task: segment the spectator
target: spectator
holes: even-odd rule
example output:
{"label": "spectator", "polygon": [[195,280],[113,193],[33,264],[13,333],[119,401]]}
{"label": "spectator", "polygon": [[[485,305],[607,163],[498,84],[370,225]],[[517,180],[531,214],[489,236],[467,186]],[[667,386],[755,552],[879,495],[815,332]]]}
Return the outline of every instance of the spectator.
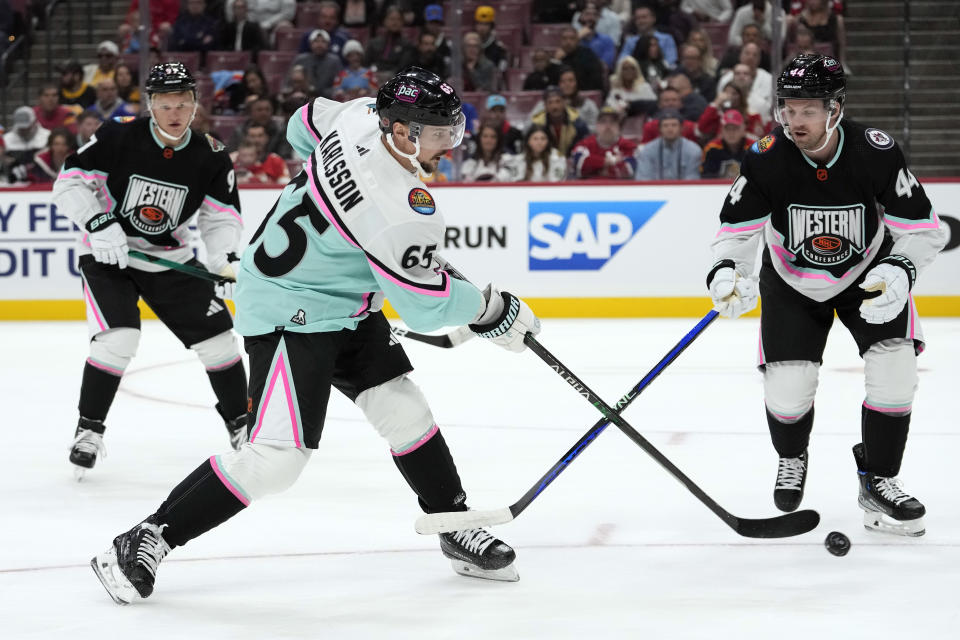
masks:
{"label": "spectator", "polygon": [[401,68],[413,65],[432,72],[442,78],[448,77],[450,73],[448,63],[436,48],[436,35],[424,29],[419,35],[416,48],[409,51],[406,60],[401,64]]}
{"label": "spectator", "polygon": [[251,52],[252,59],[255,61],[260,50],[268,48],[266,37],[259,23],[250,19],[247,0],[233,0],[233,14],[232,19],[225,19],[221,25],[219,36],[218,49],[226,51],[246,51]]}
{"label": "spectator", "polygon": [[723,113],[721,135],[707,143],[703,150],[703,159],[700,172],[702,178],[735,178],[739,173],[740,164],[750,146],[755,140],[747,136],[745,122],[741,113],[733,108]]}
{"label": "spectator", "polygon": [[114,42],[106,40],[99,43],[97,47],[97,54],[98,62],[89,64],[84,66],[84,81],[92,87],[96,87],[102,79],[108,78],[113,80],[116,65],[119,58],[119,48]]}
{"label": "spectator", "polygon": [[[150,22],[151,28],[147,35],[149,48],[164,49],[173,25],[181,9],[181,0],[150,0],[149,5]],[[140,24],[139,5],[139,0],[132,0],[124,22],[118,27],[118,39],[124,52],[132,53],[140,51],[140,43],[135,35]]]}
{"label": "spectator", "polygon": [[480,126],[477,138],[478,142],[475,151],[472,156],[463,162],[461,170],[461,177],[464,182],[478,182],[482,181],[505,182],[512,182],[513,170],[506,162],[504,157],[502,135],[500,127],[491,122],[484,122]]}
{"label": "spectator", "polygon": [[571,25],[562,29],[560,35],[560,46],[555,55],[561,63],[574,69],[579,87],[583,90],[603,90],[606,76],[601,60],[588,48],[580,44],[578,33]]}
{"label": "spectator", "polygon": [[382,29],[378,35],[370,40],[366,48],[365,65],[374,67],[376,71],[392,74],[400,69],[400,65],[409,50],[413,45],[403,36],[403,17],[400,9],[395,6],[390,6],[384,12],[382,23]]}
{"label": "spectator", "polygon": [[218,35],[218,26],[216,21],[205,13],[206,7],[205,0],[186,0],[186,11],[181,11],[174,23],[168,42],[168,51],[194,51],[204,53],[214,48]]}
{"label": "spectator", "polygon": [[658,92],[665,84],[666,78],[670,72],[670,67],[663,58],[663,53],[658,39],[650,35],[640,37],[636,42],[632,55],[637,60],[644,78]]}
{"label": "spectator", "polygon": [[[622,29],[623,21],[619,15],[608,6],[610,4],[609,0],[598,0],[585,3],[583,11],[576,12],[571,21],[572,26],[580,32],[583,25],[581,18],[583,12],[586,11],[588,6],[592,5],[597,15],[594,30],[598,33],[605,35],[614,43],[614,48],[620,42],[622,35]],[[607,64],[609,68],[613,68],[613,60]]]}
{"label": "spectator", "polygon": [[334,82],[333,90],[335,99],[343,101],[365,96],[376,96],[378,85],[375,74],[372,69],[362,66],[364,52],[362,44],[356,40],[350,40],[343,46],[343,54],[347,61],[347,68],[340,71]]}
{"label": "spectator", "polygon": [[606,66],[607,70],[613,68],[616,55],[616,42],[609,36],[597,29],[599,15],[595,2],[587,2],[582,10],[578,15],[579,20],[575,19],[573,26],[577,30],[581,45],[589,48]]}
{"label": "spectator", "polygon": [[480,36],[483,55],[492,62],[502,76],[508,67],[510,60],[510,53],[504,44],[497,39],[495,29],[495,11],[492,6],[482,5],[476,8],[474,15],[474,31]]}
{"label": "spectator", "polygon": [[700,22],[730,23],[733,14],[733,10],[731,0],[683,0],[681,4],[681,10],[691,15]]}
{"label": "spectator", "polygon": [[139,87],[138,74],[128,64],[120,62],[116,67],[114,80],[117,86],[118,96],[127,104],[132,112],[139,113],[141,109],[141,96]]}
{"label": "spectator", "polygon": [[510,124],[506,117],[507,102],[503,95],[492,94],[487,97],[485,121],[499,128],[501,135],[502,151],[508,154],[520,154],[523,149],[523,135],[521,131]]}
{"label": "spectator", "polygon": [[689,78],[684,73],[678,73],[671,76],[667,82],[668,86],[676,91],[679,95],[681,99],[681,112],[685,120],[696,122],[708,105],[707,101],[698,93],[694,91]]}
{"label": "spectator", "polygon": [[91,108],[96,112],[102,121],[118,118],[131,117],[136,116],[136,112],[126,105],[124,101],[119,98],[117,86],[116,82],[111,78],[104,78],[96,86],[97,100]]}
{"label": "spectator", "polygon": [[247,138],[231,156],[233,162],[236,179],[238,184],[272,184],[285,185],[290,179],[289,170],[285,161],[276,154],[267,152],[261,161],[260,156],[260,151],[257,140],[266,139],[266,134],[261,126],[255,125],[250,127]]}
{"label": "spectator", "polygon": [[343,7],[342,16],[342,24],[348,27],[367,27],[376,24],[377,8],[376,0],[344,0],[342,3]]}
{"label": "spectator", "polygon": [[471,31],[463,35],[462,51],[463,57],[463,76],[464,92],[476,91],[493,92],[499,91],[500,85],[500,74],[495,65],[482,54],[482,42],[479,34]]}
{"label": "spectator", "polygon": [[578,116],[577,112],[568,105],[559,87],[553,86],[545,89],[543,99],[545,107],[543,111],[533,116],[532,123],[545,126],[552,144],[562,156],[567,157],[571,149],[582,139],[589,135],[589,130],[586,124]]}
{"label": "spectator", "polygon": [[272,101],[272,97],[269,90],[269,86],[263,73],[257,65],[249,65],[245,70],[240,82],[232,85],[228,88],[229,98],[229,110],[234,113],[238,113],[246,109],[247,105],[254,100],[262,98]]}
{"label": "spectator", "polygon": [[573,167],[576,177],[581,179],[592,178],[623,179],[633,179],[636,169],[636,143],[621,136],[621,118],[615,109],[606,105],[600,112],[596,125],[596,133],[579,142],[574,148],[571,154]]}
{"label": "spectator", "polygon": [[623,117],[630,117],[650,112],[657,99],[657,95],[641,74],[639,63],[631,56],[625,56],[618,61],[616,71],[610,78],[610,91],[607,97],[606,106],[612,107]]}
{"label": "spectator", "polygon": [[846,62],[846,36],[844,18],[833,11],[828,0],[806,0],[804,7],[797,17],[791,19],[791,23],[797,27],[805,27],[812,32],[814,42],[831,44],[834,54],[845,68],[845,72],[849,75],[850,71]]}
{"label": "spectator", "polygon": [[532,7],[532,22],[537,23],[570,23],[577,9],[578,2],[575,0],[533,0]]}
{"label": "spectator", "polygon": [[[274,42],[275,30],[279,27],[293,27],[296,13],[296,0],[247,0],[248,6],[248,16],[250,20],[258,24],[267,36],[269,42]],[[226,21],[234,20],[233,7],[235,0],[226,0],[224,7]]]}
{"label": "spectator", "polygon": [[[442,4],[431,4],[426,6],[424,11],[425,21],[421,34],[426,33],[430,34],[434,36],[434,47],[436,50],[436,54],[442,61],[445,68],[449,69],[451,53],[450,43],[444,32],[444,16]],[[447,74],[437,74],[445,78]]]}
{"label": "spectator", "polygon": [[74,136],[70,131],[64,128],[57,128],[50,131],[45,149],[37,152],[34,156],[31,178],[32,183],[51,183],[57,179],[65,158],[76,149],[73,147]]}
{"label": "spectator", "polygon": [[256,125],[262,126],[267,136],[267,140],[264,147],[268,153],[275,153],[283,158],[291,157],[292,149],[286,140],[285,131],[273,118],[274,110],[274,105],[271,99],[264,97],[258,97],[247,104],[248,117],[246,121],[236,128],[228,144],[228,148],[234,150],[238,149],[239,145],[245,138],[250,127]]}
{"label": "spectator", "polygon": [[[741,46],[743,42],[741,35],[744,26],[751,23],[758,25],[761,31],[762,37],[768,41],[772,41],[772,8],[769,0],[751,0],[735,11],[731,24],[728,36],[728,46]],[[785,36],[786,20],[782,24],[781,40]]]}
{"label": "spectator", "polygon": [[722,76],[725,72],[733,68],[733,66],[739,62],[742,48],[748,44],[756,44],[760,49],[761,55],[759,67],[768,71],[770,70],[771,61],[769,55],[765,49],[766,44],[759,26],[753,23],[745,24],[741,32],[741,36],[742,44],[738,46],[732,46],[728,47],[718,64],[718,77]]}
{"label": "spectator", "polygon": [[[26,106],[20,106],[14,112],[12,129],[3,135],[3,144],[6,156],[18,164],[28,166],[32,164],[34,154],[46,147],[50,131],[39,124],[33,108]],[[28,173],[24,171],[23,175],[18,175],[19,181],[25,181]]]}
{"label": "spectator", "polygon": [[[300,54],[294,59],[291,66],[302,66],[309,80],[313,94],[327,98],[333,98],[333,84],[342,69],[340,57],[329,52],[330,38],[329,34],[323,29],[316,29],[311,32],[309,37],[311,52]],[[284,85],[289,89],[289,73]]]}
{"label": "spectator", "polygon": [[699,50],[701,58],[701,67],[704,73],[716,77],[719,61],[714,57],[712,43],[709,34],[703,28],[694,28],[690,33],[687,40],[687,44],[693,45]]}
{"label": "spectator", "polygon": [[772,79],[770,73],[761,68],[756,67],[759,61],[759,48],[752,43],[744,46],[741,52],[740,63],[734,66],[733,70],[724,74],[718,82],[718,91],[731,82],[736,84],[747,93],[747,103],[751,111],[760,114],[765,123],[771,119],[773,95],[772,90]]}
{"label": "spectator", "polygon": [[720,126],[721,114],[732,109],[740,112],[746,127],[746,132],[754,138],[759,138],[765,135],[766,128],[760,115],[752,112],[747,108],[746,94],[742,89],[733,83],[728,83],[702,114],[698,121],[697,126],[701,139],[707,141],[720,135]]}
{"label": "spectator", "polygon": [[558,85],[561,90],[568,105],[572,107],[577,111],[579,116],[587,125],[592,130],[596,123],[599,111],[599,107],[593,100],[584,97],[579,93],[579,89],[577,77],[573,69],[568,68],[561,71]]}
{"label": "spectator", "polygon": [[94,89],[84,81],[83,67],[76,61],[69,61],[59,67],[60,75],[59,102],[63,105],[76,105],[79,109],[84,109],[92,105],[96,99],[96,94]]}
{"label": "spectator", "polygon": [[633,35],[627,36],[623,42],[618,59],[631,54],[639,61],[641,60],[634,53],[638,40],[643,36],[651,36],[656,38],[660,46],[665,63],[671,67],[676,65],[678,56],[675,40],[671,35],[655,30],[656,16],[652,8],[645,5],[640,5],[635,8],[633,13],[632,30]]}
{"label": "spectator", "polygon": [[[655,11],[656,18],[655,22],[658,30],[673,37],[674,46],[685,41],[697,22],[689,15],[679,8],[680,0],[656,0]],[[672,66],[676,66],[678,61],[674,59]]]}
{"label": "spectator", "polygon": [[658,114],[659,137],[645,145],[640,151],[637,157],[636,179],[641,181],[662,180],[694,180],[698,178],[701,159],[701,150],[699,146],[681,135],[683,118],[678,110],[667,110]]}
{"label": "spectator", "polygon": [[703,68],[703,62],[700,50],[692,44],[684,44],[680,50],[680,65],[676,71],[683,74],[689,79],[695,92],[704,98],[705,104],[711,102],[716,96],[716,85],[717,81],[714,75],[706,73]]}
{"label": "spectator", "polygon": [[787,45],[787,54],[784,59],[784,64],[786,64],[798,55],[803,54],[814,54],[818,53],[815,46],[814,34],[811,30],[802,25],[798,25],[794,28],[792,41]]}
{"label": "spectator", "polygon": [[[317,97],[313,92],[308,76],[303,66],[297,65],[293,65],[289,71],[288,82],[288,87],[278,96],[278,100],[281,105],[285,104],[291,100],[296,100],[298,104],[296,108]],[[336,80],[334,86],[334,99],[340,100],[341,98],[337,96]]]}
{"label": "spectator", "polygon": [[93,135],[102,123],[98,114],[94,111],[89,109],[82,112],[77,118],[77,131],[74,146],[78,149],[89,143]]}
{"label": "spectator", "polygon": [[190,129],[194,132],[200,135],[210,135],[215,139],[217,139],[215,135],[212,135],[212,128],[209,113],[206,107],[202,104],[197,104],[197,107],[194,118],[190,125]]}
{"label": "spectator", "polygon": [[50,131],[62,127],[69,129],[72,134],[76,134],[76,110],[59,104],[59,90],[54,84],[43,84],[39,90],[37,104],[32,108],[40,126]]}
{"label": "spectator", "polygon": [[559,182],[565,179],[567,172],[567,161],[552,144],[545,125],[533,124],[526,131],[523,143],[523,153],[512,156],[509,160],[512,165],[512,173],[516,180],[531,182]]}
{"label": "spectator", "polygon": [[[675,112],[679,113],[682,108],[682,100],[677,90],[675,89],[668,87],[663,89],[658,97],[657,108],[659,112]],[[657,138],[660,134],[660,125],[657,119],[653,118],[644,123],[641,142],[645,144]],[[682,135],[693,142],[698,143],[696,126],[694,122],[688,120],[682,119],[681,126]]]}
{"label": "spectator", "polygon": [[[314,26],[327,32],[330,38],[329,52],[341,58],[341,62],[345,65],[346,59],[342,49],[351,38],[350,32],[341,27],[341,14],[340,5],[330,0],[323,0],[318,4],[317,25],[300,25],[304,26]],[[309,31],[302,36],[299,48],[300,53],[310,52]]]}
{"label": "spectator", "polygon": [[559,73],[562,67],[557,61],[552,59],[549,51],[541,48],[534,51],[532,55],[533,70],[526,76],[523,83],[522,90],[527,91],[543,90],[550,86],[554,86],[558,84],[559,78]]}

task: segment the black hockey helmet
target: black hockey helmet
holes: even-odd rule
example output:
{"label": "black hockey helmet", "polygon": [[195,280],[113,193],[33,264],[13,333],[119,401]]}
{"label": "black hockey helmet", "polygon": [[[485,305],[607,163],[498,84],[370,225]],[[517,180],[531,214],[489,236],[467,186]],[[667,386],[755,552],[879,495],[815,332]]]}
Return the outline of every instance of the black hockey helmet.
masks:
{"label": "black hockey helmet", "polygon": [[190,91],[196,95],[196,80],[181,62],[165,62],[152,66],[145,84],[147,95],[158,93],[172,93]]}
{"label": "black hockey helmet", "polygon": [[422,125],[451,126],[459,124],[463,119],[461,100],[453,88],[436,74],[416,66],[411,66],[404,69],[388,81],[379,89],[376,102],[377,113],[380,120],[380,127],[383,132],[390,132],[394,123],[398,121],[405,123],[418,123]]}
{"label": "black hockey helmet", "polygon": [[782,71],[777,81],[777,95],[778,103],[781,107],[783,99],[811,99],[836,100],[841,103],[845,97],[846,83],[842,66],[835,58],[818,54],[800,54],[787,64]]}

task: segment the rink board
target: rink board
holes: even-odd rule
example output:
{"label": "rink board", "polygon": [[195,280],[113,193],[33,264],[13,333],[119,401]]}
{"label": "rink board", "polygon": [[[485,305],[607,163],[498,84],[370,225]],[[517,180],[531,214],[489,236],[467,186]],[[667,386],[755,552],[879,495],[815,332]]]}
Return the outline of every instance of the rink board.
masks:
{"label": "rink board", "polygon": [[[429,188],[448,227],[442,254],[479,285],[491,281],[529,300],[538,313],[545,317],[605,317],[700,316],[707,307],[704,277],[712,262],[709,245],[717,230],[717,214],[729,186],[712,180],[704,183],[623,184],[614,182],[537,185],[442,186]],[[46,189],[0,190],[0,320],[82,319],[84,313],[76,264],[75,231],[68,219],[57,212]],[[960,179],[934,179],[922,181],[940,218],[954,232],[945,252],[921,276],[914,293],[924,316],[960,316],[960,212]],[[244,188],[240,190],[246,240],[251,237],[280,193],[278,189]]]}

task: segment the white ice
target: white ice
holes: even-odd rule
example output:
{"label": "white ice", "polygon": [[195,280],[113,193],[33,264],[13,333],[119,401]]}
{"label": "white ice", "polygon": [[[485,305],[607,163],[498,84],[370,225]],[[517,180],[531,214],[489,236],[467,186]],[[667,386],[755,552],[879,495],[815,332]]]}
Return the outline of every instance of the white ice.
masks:
{"label": "white ice", "polygon": [[[822,513],[818,529],[796,538],[769,541],[740,538],[619,431],[611,426],[514,522],[494,530],[518,550],[519,583],[497,583],[456,576],[434,539],[413,532],[418,504],[395,469],[384,443],[344,398],[333,398],[321,447],[293,489],[261,502],[172,554],[161,564],[154,596],[125,608],[112,603],[88,566],[91,557],[158,506],[172,487],[207,457],[227,449],[227,439],[201,365],[157,322],[145,322],[142,343],[108,418],[107,454],[83,483],[75,483],[67,455],[75,424],[80,375],[86,354],[86,329],[81,323],[0,323],[2,410],[0,467],[0,638],[108,639],[113,638],[735,638],[959,638],[960,524],[954,468],[958,449],[956,403],[960,321],[929,319],[923,322],[928,341],[902,479],[927,506],[927,536],[909,540],[864,531],[851,448],[858,440],[863,367],[852,341],[839,322],[832,332],[821,377],[805,505]],[[482,510],[513,504],[598,419],[597,412],[531,353],[511,354],[476,339],[451,350],[405,343],[454,456],[472,505]],[[765,425],[759,376],[754,369],[757,320],[717,321],[626,410],[626,419],[726,509],[741,517],[777,516],[771,495],[777,461]],[[613,404],[695,324],[697,320],[547,321],[541,343]],[[822,542],[830,530],[844,531],[853,542],[848,557],[827,554]]]}

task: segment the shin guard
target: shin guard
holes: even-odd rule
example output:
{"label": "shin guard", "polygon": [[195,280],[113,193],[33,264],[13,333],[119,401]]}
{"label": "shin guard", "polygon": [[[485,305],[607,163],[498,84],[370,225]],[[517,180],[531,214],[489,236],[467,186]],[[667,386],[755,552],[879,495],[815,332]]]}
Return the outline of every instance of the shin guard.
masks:
{"label": "shin guard", "polygon": [[249,504],[249,500],[236,490],[214,465],[214,457],[205,461],[179,484],[172,491],[156,512],[158,524],[168,525],[163,529],[163,536],[171,548],[182,545],[221,524],[237,514]]}
{"label": "shin guard", "polygon": [[432,434],[418,446],[401,453],[393,452],[393,460],[410,487],[417,494],[422,511],[427,513],[466,510],[465,496],[458,473],[451,455],[443,437],[439,430],[435,426]]}
{"label": "shin guard", "polygon": [[907,439],[911,415],[910,413],[898,415],[879,412],[862,406],[862,434],[864,449],[864,470],[882,477],[896,477],[899,473]]}
{"label": "shin guard", "polygon": [[794,423],[784,423],[777,419],[768,409],[766,415],[773,446],[781,458],[797,458],[807,449],[814,418],[814,406]]}

